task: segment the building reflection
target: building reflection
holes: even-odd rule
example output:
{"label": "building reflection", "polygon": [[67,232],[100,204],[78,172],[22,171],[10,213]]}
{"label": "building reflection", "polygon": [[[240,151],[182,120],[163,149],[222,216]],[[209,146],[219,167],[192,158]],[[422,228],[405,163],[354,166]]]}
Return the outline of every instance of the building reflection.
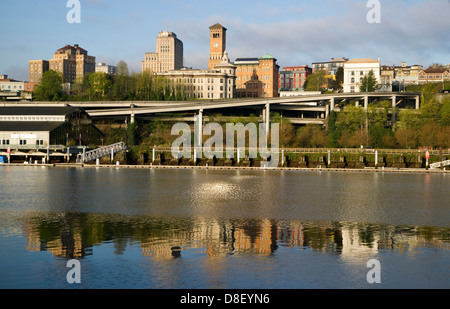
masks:
{"label": "building reflection", "polygon": [[121,254],[132,244],[140,246],[143,255],[162,260],[172,259],[183,256],[183,251],[193,249],[202,251],[209,257],[225,257],[231,255],[247,254],[268,256],[274,254],[280,247],[291,248],[307,248],[311,250],[339,254],[344,258],[351,258],[356,255],[365,253],[374,254],[380,250],[396,250],[413,253],[423,247],[432,247],[449,248],[449,228],[381,225],[346,222],[324,222],[257,219],[216,220],[204,218],[177,219],[137,216],[71,213],[43,214],[30,215],[23,220],[23,232],[27,239],[27,251],[49,251],[54,257],[67,258],[82,258],[93,254],[95,246],[109,243],[113,244],[115,254]]}

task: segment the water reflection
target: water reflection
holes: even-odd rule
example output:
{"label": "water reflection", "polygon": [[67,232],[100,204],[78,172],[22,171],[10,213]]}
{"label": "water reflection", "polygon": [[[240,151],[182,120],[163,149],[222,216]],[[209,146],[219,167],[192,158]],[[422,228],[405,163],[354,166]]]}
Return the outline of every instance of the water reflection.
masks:
{"label": "water reflection", "polygon": [[280,248],[299,248],[351,256],[359,252],[376,252],[382,250],[396,250],[402,252],[414,252],[424,247],[433,248],[449,249],[450,229],[446,228],[419,226],[400,226],[328,221],[295,221],[260,219],[233,219],[183,218],[82,213],[29,213],[19,219],[22,229],[22,233],[27,239],[27,251],[49,251],[54,257],[71,258],[81,258],[95,254],[95,247],[108,243],[114,243],[115,254],[119,255],[123,253],[132,245],[138,245],[144,256],[150,256],[156,259],[171,259],[182,256],[185,250],[196,248],[209,257],[221,257],[240,254],[265,255],[276,254]]}

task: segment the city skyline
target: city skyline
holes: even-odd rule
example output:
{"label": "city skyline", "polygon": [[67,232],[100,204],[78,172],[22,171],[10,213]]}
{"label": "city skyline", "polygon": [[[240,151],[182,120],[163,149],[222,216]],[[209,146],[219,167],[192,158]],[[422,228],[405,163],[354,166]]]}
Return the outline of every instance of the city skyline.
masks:
{"label": "city skyline", "polygon": [[96,61],[116,65],[121,59],[128,64],[130,72],[140,73],[145,53],[154,49],[154,42],[160,31],[173,31],[184,44],[184,66],[202,69],[208,68],[209,50],[209,26],[219,23],[227,28],[227,51],[231,61],[244,57],[259,57],[267,53],[277,58],[279,66],[310,65],[314,62],[327,61],[331,58],[380,58],[383,65],[398,65],[403,62],[428,66],[434,63],[448,64],[450,45],[448,38],[450,2],[446,0],[401,0],[394,3],[381,0],[381,23],[369,23],[366,18],[370,10],[365,0],[324,1],[318,4],[295,1],[284,1],[280,7],[275,7],[269,1],[249,2],[228,1],[225,6],[220,2],[207,2],[200,0],[186,2],[171,0],[153,2],[141,1],[128,2],[97,0],[81,0],[81,23],[68,23],[66,17],[70,9],[66,7],[67,1],[42,1],[25,4],[10,0],[4,0],[0,5],[0,17],[4,26],[10,28],[2,35],[3,47],[0,59],[0,74],[8,74],[11,78],[28,81],[28,60],[48,59],[57,49],[69,44],[78,44],[96,57]]}

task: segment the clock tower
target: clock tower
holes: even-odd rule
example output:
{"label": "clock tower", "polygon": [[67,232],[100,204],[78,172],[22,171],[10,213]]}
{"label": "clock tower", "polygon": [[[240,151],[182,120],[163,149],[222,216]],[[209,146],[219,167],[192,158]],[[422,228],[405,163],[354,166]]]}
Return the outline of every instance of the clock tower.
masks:
{"label": "clock tower", "polygon": [[226,33],[227,29],[218,23],[210,27],[210,56],[208,64],[208,69],[213,69],[216,65],[220,64],[224,55],[226,48]]}

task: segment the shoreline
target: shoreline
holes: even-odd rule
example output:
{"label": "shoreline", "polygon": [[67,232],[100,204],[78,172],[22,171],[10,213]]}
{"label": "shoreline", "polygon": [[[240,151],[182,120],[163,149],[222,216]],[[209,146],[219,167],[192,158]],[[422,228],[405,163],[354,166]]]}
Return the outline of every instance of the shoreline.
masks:
{"label": "shoreline", "polygon": [[271,168],[257,167],[229,166],[200,166],[178,165],[127,165],[105,164],[96,165],[94,164],[59,163],[47,164],[34,164],[12,163],[0,164],[0,167],[4,166],[27,167],[59,167],[82,168],[105,168],[128,169],[189,169],[212,170],[250,170],[273,171],[300,171],[333,172],[367,172],[371,173],[375,172],[382,173],[388,172],[389,173],[421,173],[419,174],[428,173],[450,173],[450,170],[418,168],[388,168],[384,167],[378,168],[326,168],[328,167],[320,168],[282,167]]}

